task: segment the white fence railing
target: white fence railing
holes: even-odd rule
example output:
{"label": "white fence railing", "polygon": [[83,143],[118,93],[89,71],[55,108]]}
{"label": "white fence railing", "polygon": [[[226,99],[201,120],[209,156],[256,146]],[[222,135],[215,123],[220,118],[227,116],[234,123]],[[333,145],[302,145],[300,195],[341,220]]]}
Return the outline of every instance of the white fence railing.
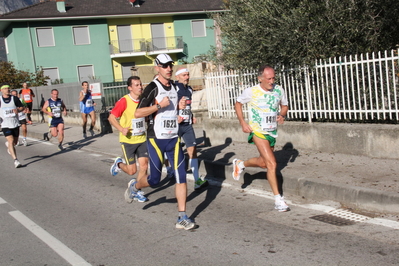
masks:
{"label": "white fence railing", "polygon": [[[278,79],[277,83],[281,84],[286,91],[290,109],[288,117],[293,120],[324,121],[360,121],[375,122],[383,120],[399,121],[398,96],[399,50],[391,50],[382,52],[344,57],[333,58],[317,61],[315,67],[284,68],[276,75]],[[255,71],[240,72],[236,71],[227,71],[225,72],[215,72],[206,74],[205,79],[209,116],[211,118],[235,118],[234,103],[238,95],[246,88],[258,83]]]}

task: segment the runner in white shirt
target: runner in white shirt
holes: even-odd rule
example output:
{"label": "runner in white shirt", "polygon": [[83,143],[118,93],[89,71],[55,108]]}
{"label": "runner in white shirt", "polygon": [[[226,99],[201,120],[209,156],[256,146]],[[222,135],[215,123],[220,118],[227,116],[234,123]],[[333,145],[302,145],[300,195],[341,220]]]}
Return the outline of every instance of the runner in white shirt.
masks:
{"label": "runner in white shirt", "polygon": [[[248,142],[256,145],[260,154],[259,157],[251,158],[245,161],[237,159],[233,159],[233,171],[232,175],[235,180],[239,180],[241,174],[245,167],[259,167],[267,169],[267,179],[275,196],[275,209],[281,212],[289,211],[290,209],[285,202],[278,185],[277,176],[277,163],[274,154],[274,148],[277,135],[277,124],[282,124],[288,111],[288,103],[284,90],[281,86],[274,84],[275,80],[275,71],[271,66],[265,65],[260,67],[258,77],[260,84],[246,89],[237,99],[235,106],[237,117],[241,125],[243,132],[249,133]],[[242,108],[244,104],[248,104],[248,111],[249,123],[245,121]]]}

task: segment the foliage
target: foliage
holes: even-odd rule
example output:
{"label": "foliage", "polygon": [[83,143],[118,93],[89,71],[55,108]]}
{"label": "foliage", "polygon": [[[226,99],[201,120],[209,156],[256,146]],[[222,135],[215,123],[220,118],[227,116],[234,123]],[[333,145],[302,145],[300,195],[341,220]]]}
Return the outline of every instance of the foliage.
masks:
{"label": "foliage", "polygon": [[314,64],[315,59],[324,59],[344,55],[364,53],[395,48],[399,41],[399,27],[397,10],[399,10],[399,1],[395,0],[229,0],[224,3],[227,11],[213,16],[221,30],[223,45],[222,51],[213,48],[210,54],[212,59],[228,68],[255,68],[262,64],[267,63],[272,65],[307,64]]}
{"label": "foliage", "polygon": [[32,86],[38,86],[47,85],[46,79],[50,77],[45,77],[42,68],[35,73],[31,73],[27,71],[24,71],[16,69],[13,63],[9,62],[1,61],[0,64],[0,83],[6,82],[10,85],[12,89],[17,89],[22,87],[22,83],[27,82]]}

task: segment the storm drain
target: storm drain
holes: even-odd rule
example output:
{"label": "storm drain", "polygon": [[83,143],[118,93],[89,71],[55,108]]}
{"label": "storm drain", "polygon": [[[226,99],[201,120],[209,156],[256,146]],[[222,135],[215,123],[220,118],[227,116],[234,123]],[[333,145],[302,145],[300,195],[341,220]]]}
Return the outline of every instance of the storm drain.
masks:
{"label": "storm drain", "polygon": [[358,222],[363,222],[371,218],[369,217],[353,213],[347,210],[343,209],[336,209],[325,214],[309,217],[312,219],[338,226],[352,225]]}

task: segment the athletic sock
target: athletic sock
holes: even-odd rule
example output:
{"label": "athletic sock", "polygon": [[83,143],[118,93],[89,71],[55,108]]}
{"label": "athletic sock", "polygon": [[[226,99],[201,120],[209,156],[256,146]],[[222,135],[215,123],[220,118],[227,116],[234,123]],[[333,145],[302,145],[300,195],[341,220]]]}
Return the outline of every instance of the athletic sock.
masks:
{"label": "athletic sock", "polygon": [[186,213],[184,210],[183,212],[179,211],[179,217],[181,218],[185,216],[186,214]]}
{"label": "athletic sock", "polygon": [[134,192],[138,192],[138,188],[137,190],[136,185],[135,183],[132,187],[132,189]]}
{"label": "athletic sock", "polygon": [[274,194],[275,201],[277,201],[281,199],[281,195],[279,194],[275,195]]}
{"label": "athletic sock", "polygon": [[198,158],[193,158],[195,159],[189,159],[189,164],[191,168],[195,181],[197,181],[199,179]]}

